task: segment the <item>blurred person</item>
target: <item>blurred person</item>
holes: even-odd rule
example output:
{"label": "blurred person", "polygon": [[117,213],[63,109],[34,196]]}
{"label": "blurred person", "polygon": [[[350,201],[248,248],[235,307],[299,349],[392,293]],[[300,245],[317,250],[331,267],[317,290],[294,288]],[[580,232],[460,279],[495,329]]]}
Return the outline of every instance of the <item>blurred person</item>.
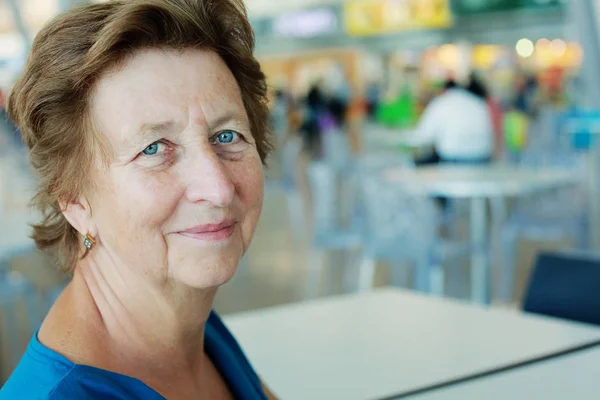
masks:
{"label": "blurred person", "polygon": [[8,132],[6,124],[6,121],[8,121],[8,117],[5,108],[5,96],[3,91],[0,87],[0,140],[7,140],[8,138]]}
{"label": "blurred person", "polygon": [[377,109],[379,105],[381,94],[380,88],[378,84],[371,82],[367,87],[365,96],[366,104],[366,110],[368,118],[372,120],[375,118]]}
{"label": "blurred person", "polygon": [[532,76],[525,76],[522,80],[518,81],[514,103],[514,109],[525,114],[530,118],[536,118],[538,109],[539,85],[537,79]]}
{"label": "blurred person", "polygon": [[[426,148],[422,155],[420,155],[415,161],[416,166],[422,166],[436,164],[440,163],[441,159],[433,141],[429,142],[430,143],[424,141],[419,143],[417,137],[416,139],[414,133],[410,139],[413,143],[422,145]],[[429,102],[428,105],[432,103],[438,96],[442,96],[446,92],[459,86],[453,78],[449,78],[444,81],[441,89],[437,95],[432,97]],[[426,111],[428,106],[426,106],[421,114],[421,118]]]}
{"label": "blurred person", "polygon": [[343,99],[339,97],[332,97],[329,101],[328,108],[328,112],[332,115],[335,120],[336,124],[341,127],[345,126],[347,122],[347,115],[349,108],[349,99]]}
{"label": "blurred person", "polygon": [[328,112],[335,118],[336,122],[339,127],[345,127],[347,123],[347,116],[351,101],[351,89],[346,77],[346,73],[341,73],[336,83],[332,89],[328,101]]}
{"label": "blurred person", "polygon": [[463,163],[486,163],[491,160],[493,153],[493,124],[489,109],[479,84],[470,84],[468,88],[459,87],[453,80],[449,80],[445,83],[443,92],[431,101],[425,109],[414,132],[407,140],[413,144],[418,145],[433,145],[433,151],[431,156],[417,161],[420,165],[440,162]]}
{"label": "blurred person", "polygon": [[123,0],[77,7],[54,19],[36,38],[26,66],[9,99],[8,111],[22,132],[41,182],[34,202],[44,217],[34,228],[33,237],[40,249],[52,252],[72,278],[33,337],[22,360],[0,392],[0,399],[273,399],[230,332],[211,308],[218,288],[232,278],[253,236],[261,212],[263,196],[263,165],[270,149],[265,78],[253,54],[254,40],[241,0]]}
{"label": "blurred person", "polygon": [[304,119],[301,131],[303,138],[305,154],[311,159],[319,159],[322,155],[321,120],[324,114],[327,110],[327,99],[321,87],[322,83],[317,81],[309,90],[304,103],[305,107]]}
{"label": "blurred person", "polygon": [[473,73],[470,77],[469,85],[467,86],[467,90],[478,97],[485,100],[489,110],[492,123],[494,138],[494,147],[493,154],[497,160],[503,152],[504,144],[503,113],[500,104],[490,95],[488,90],[481,80],[475,75]]}
{"label": "blurred person", "polygon": [[283,89],[278,89],[274,92],[270,112],[270,123],[275,145],[275,150],[271,157],[270,167],[267,172],[267,177],[270,178],[277,176],[281,177],[283,173],[282,169],[285,158],[285,148],[290,136],[289,111],[289,101],[287,96]]}
{"label": "blurred person", "polygon": [[286,137],[289,133],[289,101],[284,89],[279,89],[275,91],[273,106],[271,110],[271,118],[272,128],[278,146],[283,146]]}

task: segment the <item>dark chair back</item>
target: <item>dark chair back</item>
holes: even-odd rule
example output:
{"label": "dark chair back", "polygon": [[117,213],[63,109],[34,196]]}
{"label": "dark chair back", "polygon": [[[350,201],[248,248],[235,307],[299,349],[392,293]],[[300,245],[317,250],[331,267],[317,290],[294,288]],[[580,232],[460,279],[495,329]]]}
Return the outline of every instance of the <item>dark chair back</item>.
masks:
{"label": "dark chair back", "polygon": [[576,321],[600,325],[600,255],[581,252],[558,252],[554,253],[543,253],[538,256],[533,274],[530,279],[523,307],[526,312],[539,314]]}

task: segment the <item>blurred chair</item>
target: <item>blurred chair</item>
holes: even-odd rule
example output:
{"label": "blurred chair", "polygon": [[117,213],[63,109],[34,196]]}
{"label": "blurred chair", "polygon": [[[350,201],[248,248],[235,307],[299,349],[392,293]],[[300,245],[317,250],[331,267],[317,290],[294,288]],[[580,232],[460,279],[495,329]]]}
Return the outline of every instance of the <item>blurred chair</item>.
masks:
{"label": "blurred chair", "polygon": [[542,151],[548,153],[552,152],[556,149],[564,148],[565,143],[560,143],[559,130],[559,122],[561,117],[562,111],[551,105],[544,105],[540,107],[536,117],[529,126],[527,134],[527,146],[530,151],[532,149],[538,152]]}
{"label": "blurred chair", "polygon": [[357,157],[355,165],[355,169],[359,174],[366,175],[375,172],[380,172],[392,168],[415,168],[415,163],[409,153],[398,151],[378,151],[374,152],[368,152]]}
{"label": "blurred chair", "polygon": [[[32,244],[21,248],[4,246],[0,246],[0,335],[1,341],[0,356],[3,348],[8,351],[8,359],[0,357],[0,364],[3,360],[8,362],[9,371],[16,366],[29,340],[39,327],[50,308],[64,288],[67,283],[63,278],[59,282],[47,281],[47,275],[38,270],[43,266],[36,264],[32,265],[29,272],[36,275],[31,276],[14,265],[19,257],[29,257],[33,248]],[[0,379],[4,376],[0,370]]]}
{"label": "blurred chair", "polygon": [[29,164],[28,156],[25,150],[13,147],[10,147],[0,154],[0,214],[4,211],[11,213],[26,210],[33,195],[36,184],[37,184],[33,170]]}
{"label": "blurred chair", "polygon": [[535,268],[531,276],[523,305],[524,311],[559,318],[600,325],[600,292],[597,287],[600,280],[600,255],[582,252],[556,252],[540,254],[537,258]]}
{"label": "blurred chair", "polygon": [[[336,173],[337,197],[338,216],[344,216],[351,215],[354,204],[354,195],[355,189],[353,185],[353,175],[354,155],[351,148],[349,140],[349,133],[336,126],[333,126],[322,133],[323,149],[323,156],[322,161],[330,167]],[[340,223],[344,224],[348,221],[339,220]]]}
{"label": "blurred chair", "polygon": [[359,290],[369,290],[373,284],[376,262],[382,259],[393,263],[410,262],[415,265],[414,285],[417,290],[439,294],[444,294],[444,271],[441,263],[469,254],[469,246],[442,240],[438,236],[438,230],[441,218],[432,198],[408,193],[399,185],[392,184],[375,175],[363,179],[362,190],[366,214],[363,245],[363,257],[360,267]]}
{"label": "blurred chair", "polygon": [[323,142],[323,160],[338,173],[347,174],[351,169],[353,159],[353,155],[349,141],[347,132],[344,132],[336,128],[337,129],[332,129],[322,134]]}
{"label": "blurred chair", "polygon": [[367,153],[390,150],[399,150],[406,141],[405,137],[411,133],[399,128],[392,128],[376,123],[370,122],[366,122],[362,128],[363,134],[362,140],[364,149]]}
{"label": "blurred chair", "polygon": [[307,227],[303,214],[302,198],[299,177],[300,160],[303,145],[301,137],[297,136],[288,140],[285,144],[282,151],[283,155],[283,187],[285,191],[287,200],[288,210],[294,233],[298,236],[305,232]]}
{"label": "blurred chair", "polygon": [[297,237],[301,237],[305,233],[306,227],[299,177],[300,159],[302,151],[302,137],[295,136],[288,139],[280,150],[282,155],[281,174],[278,179],[268,179],[266,183],[266,188],[275,188],[284,192],[286,199],[288,213],[293,234]]}
{"label": "blurred chair", "polygon": [[35,287],[18,274],[8,272],[6,264],[2,264],[0,268],[0,317],[3,316],[1,326],[0,336],[8,343],[9,355],[9,359],[12,367],[16,367],[19,360],[29,338],[35,331],[42,320],[42,311],[40,307],[39,298],[37,293]]}
{"label": "blurred chair", "polygon": [[502,267],[501,297],[506,300],[512,300],[514,293],[514,280],[516,264],[516,250],[519,239],[524,238],[541,241],[550,241],[571,240],[579,249],[586,249],[589,245],[589,221],[585,180],[587,176],[586,160],[580,154],[563,152],[558,153],[544,152],[527,152],[522,155],[520,165],[530,168],[568,170],[581,181],[578,185],[545,192],[518,199],[512,212],[503,226],[501,231],[502,251],[501,261]]}
{"label": "blurred chair", "polygon": [[410,154],[403,152],[389,150],[385,151],[380,150],[366,153],[355,158],[352,168],[352,173],[346,177],[344,189],[345,189],[344,197],[352,204],[351,212],[351,216],[354,226],[363,226],[365,218],[365,207],[364,192],[362,186],[364,180],[383,174],[386,170],[393,169],[415,169],[415,162]]}
{"label": "blurred chair", "polygon": [[340,198],[340,182],[334,168],[325,162],[312,162],[308,168],[308,175],[312,210],[311,215],[312,248],[311,252],[307,290],[307,297],[311,298],[317,295],[324,264],[324,252],[338,250],[346,250],[350,251],[360,249],[361,241],[359,227],[350,225],[344,228],[341,222],[339,210]]}

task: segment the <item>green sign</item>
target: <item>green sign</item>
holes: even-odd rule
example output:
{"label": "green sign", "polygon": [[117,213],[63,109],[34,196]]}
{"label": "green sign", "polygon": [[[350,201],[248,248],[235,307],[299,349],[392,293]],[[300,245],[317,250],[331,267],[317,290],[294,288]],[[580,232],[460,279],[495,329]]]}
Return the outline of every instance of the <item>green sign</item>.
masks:
{"label": "green sign", "polygon": [[565,5],[566,4],[566,0],[523,0],[524,4],[524,8],[534,9],[537,8],[557,7],[561,7]]}
{"label": "green sign", "polygon": [[453,11],[458,15],[468,15],[494,12],[535,9],[554,7],[559,7],[564,5],[564,0],[454,0],[452,4],[453,6]]}

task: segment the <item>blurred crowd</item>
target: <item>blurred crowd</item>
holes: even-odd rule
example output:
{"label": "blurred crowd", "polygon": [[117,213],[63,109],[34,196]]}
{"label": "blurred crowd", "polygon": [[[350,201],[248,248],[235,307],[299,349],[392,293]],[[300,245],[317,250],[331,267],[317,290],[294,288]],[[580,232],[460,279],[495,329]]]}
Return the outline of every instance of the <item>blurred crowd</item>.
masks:
{"label": "blurred crowd", "polygon": [[319,160],[326,156],[323,139],[329,133],[334,132],[347,135],[351,148],[356,152],[360,152],[361,142],[374,126],[384,127],[399,134],[410,130],[411,134],[408,141],[415,145],[430,146],[431,152],[414,160],[419,166],[443,161],[462,162],[484,162],[507,159],[525,149],[530,128],[539,118],[540,110],[564,111],[576,105],[563,99],[567,94],[564,89],[544,88],[533,75],[524,75],[514,81],[511,99],[500,99],[492,95],[485,81],[473,72],[466,82],[459,83],[452,77],[437,85],[437,89],[414,93],[407,84],[395,97],[385,97],[386,88],[376,83],[369,83],[359,96],[353,91],[348,82],[344,81],[331,90],[323,80],[318,80],[311,85],[306,94],[297,97],[284,88],[275,89],[272,95],[272,126],[279,149],[283,148],[290,139],[301,137],[303,152],[310,160]]}

